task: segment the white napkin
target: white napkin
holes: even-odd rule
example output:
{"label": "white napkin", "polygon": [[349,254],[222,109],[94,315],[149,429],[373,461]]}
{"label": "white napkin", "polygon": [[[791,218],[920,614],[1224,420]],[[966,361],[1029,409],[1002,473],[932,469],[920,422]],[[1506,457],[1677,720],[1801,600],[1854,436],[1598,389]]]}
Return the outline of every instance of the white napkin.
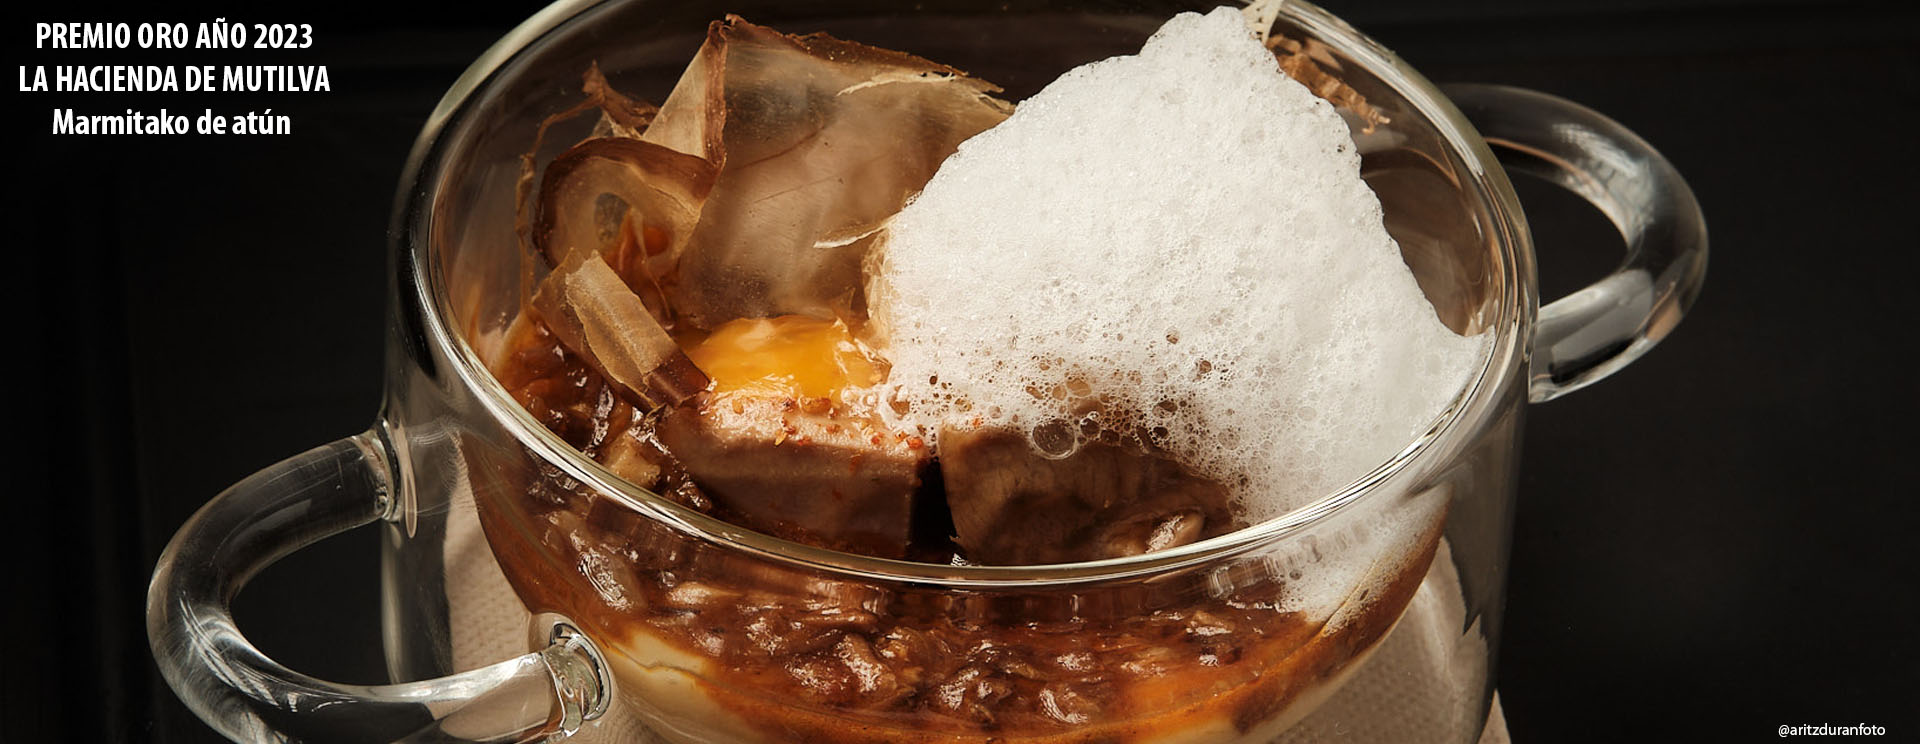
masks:
{"label": "white napkin", "polygon": [[[1459,642],[1456,637],[1465,613],[1459,602],[1458,579],[1444,541],[1427,578],[1398,625],[1361,669],[1323,705],[1280,738],[1276,744],[1323,742],[1402,744],[1425,741],[1460,741],[1457,734],[1478,723],[1460,715],[1459,697],[1476,693],[1461,683],[1485,662],[1485,646]],[[527,653],[527,629],[532,615],[514,594],[487,545],[469,501],[454,508],[449,516],[445,560],[454,669],[472,669]],[[660,741],[619,704],[566,740],[570,744],[656,744]],[[1479,739],[1480,744],[1510,744],[1497,696]],[[1478,624],[1468,632],[1477,639]],[[1430,732],[1449,732],[1437,737]]]}

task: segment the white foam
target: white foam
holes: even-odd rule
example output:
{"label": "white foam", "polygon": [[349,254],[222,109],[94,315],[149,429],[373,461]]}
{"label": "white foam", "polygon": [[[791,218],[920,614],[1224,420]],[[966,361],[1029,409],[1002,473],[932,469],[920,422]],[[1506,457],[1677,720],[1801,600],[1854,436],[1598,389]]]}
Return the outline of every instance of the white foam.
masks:
{"label": "white foam", "polygon": [[893,367],[884,394],[907,405],[890,423],[934,433],[940,426],[979,423],[1031,430],[1065,422],[1087,435],[1144,433],[1196,472],[1233,486],[1254,518],[1272,516],[1333,491],[1395,455],[1429,425],[1468,379],[1482,352],[1481,339],[1456,335],[1440,323],[1384,228],[1378,200],[1358,176],[1359,158],[1345,125],[1332,107],[1284,75],[1234,11],[1223,7],[1208,15],[1182,14],[1159,29],[1139,55],[1112,58],[1072,70],[1029,100],[1007,121],[965,142],[890,225],[869,277],[870,313]]}

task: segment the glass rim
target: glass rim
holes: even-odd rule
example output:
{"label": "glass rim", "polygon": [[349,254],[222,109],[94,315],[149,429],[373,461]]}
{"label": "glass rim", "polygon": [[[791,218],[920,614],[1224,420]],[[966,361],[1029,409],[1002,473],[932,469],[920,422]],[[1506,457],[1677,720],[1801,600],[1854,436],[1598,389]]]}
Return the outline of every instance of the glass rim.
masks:
{"label": "glass rim", "polygon": [[467,339],[454,331],[448,319],[457,317],[432,241],[433,206],[447,183],[449,135],[473,112],[469,105],[505,65],[556,29],[604,0],[561,0],[542,9],[501,38],[462,74],[427,119],[410,155],[395,214],[395,247],[405,259],[396,268],[412,273],[413,281],[403,283],[400,312],[417,312],[438,354],[449,361],[462,384],[517,441],[580,482],[640,513],[698,539],[786,563],[866,579],[980,588],[1080,583],[1168,572],[1231,556],[1309,529],[1373,495],[1390,491],[1387,485],[1452,458],[1450,443],[1470,435],[1498,413],[1494,405],[1521,376],[1514,362],[1531,332],[1530,275],[1520,276],[1531,252],[1530,238],[1512,186],[1488,147],[1457,108],[1436,87],[1391,52],[1327,11],[1302,0],[1288,0],[1278,15],[1364,65],[1429,120],[1470,171],[1472,188],[1492,212],[1495,271],[1503,280],[1496,312],[1484,330],[1495,334],[1473,376],[1429,427],[1398,453],[1348,485],[1291,510],[1233,532],[1178,547],[1131,556],[1076,563],[1023,565],[945,565],[875,557],[826,549],[753,531],[692,509],[627,482],[538,424],[496,379]]}

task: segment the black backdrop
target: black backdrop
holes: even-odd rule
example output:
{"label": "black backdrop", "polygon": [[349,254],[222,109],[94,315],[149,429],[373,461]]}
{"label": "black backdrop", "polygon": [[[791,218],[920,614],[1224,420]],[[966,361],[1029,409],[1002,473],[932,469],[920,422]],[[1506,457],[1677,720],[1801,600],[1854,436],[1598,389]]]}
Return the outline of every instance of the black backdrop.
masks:
{"label": "black backdrop", "polygon": [[[1576,99],[1616,118],[1662,149],[1692,183],[1710,221],[1714,250],[1703,300],[1666,344],[1602,385],[1530,410],[1499,677],[1510,728],[1519,742],[1770,740],[1781,723],[1879,724],[1897,741],[1920,738],[1916,490],[1899,472],[1917,414],[1908,282],[1915,278],[1916,149],[1909,123],[1920,110],[1920,16],[1903,3],[1447,0],[1326,3],[1438,81],[1510,82]],[[229,483],[282,457],[365,427],[380,401],[388,209],[406,151],[430,108],[467,62],[534,7],[299,2],[270,7],[197,1],[174,8],[78,6],[8,21],[0,45],[14,64],[236,62],[246,58],[33,50],[32,21],[293,21],[315,25],[316,49],[271,60],[331,66],[333,93],[208,100],[174,96],[65,98],[7,90],[8,231],[17,260],[15,320],[27,326],[6,354],[18,473],[6,491],[11,511],[0,740],[201,742],[216,738],[188,715],[154,673],[141,622],[146,580],[164,542],[197,505]],[[296,668],[340,681],[379,682],[375,539],[366,531],[329,541],[267,571],[237,602],[240,623],[265,650]],[[273,107],[296,118],[290,137],[56,137],[47,134],[48,110],[61,107]],[[1522,182],[1549,298],[1573,289],[1618,261],[1618,241],[1595,212],[1547,188]]]}

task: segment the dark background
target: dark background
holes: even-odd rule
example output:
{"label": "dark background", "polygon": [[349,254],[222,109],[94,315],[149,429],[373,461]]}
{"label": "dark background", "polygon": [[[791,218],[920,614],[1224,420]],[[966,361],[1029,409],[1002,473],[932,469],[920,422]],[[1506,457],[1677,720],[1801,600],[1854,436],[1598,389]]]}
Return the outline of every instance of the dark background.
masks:
{"label": "dark background", "polygon": [[[1660,348],[1603,384],[1530,410],[1498,680],[1516,742],[1770,740],[1781,723],[1878,724],[1895,740],[1920,741],[1919,506],[1899,455],[1915,445],[1914,293],[1919,161],[1910,122],[1920,110],[1920,16],[1904,3],[1343,0],[1326,4],[1437,80],[1512,83],[1568,97],[1608,113],[1659,147],[1691,182],[1708,218],[1714,246],[1706,289],[1694,312]],[[195,4],[168,8],[82,6],[9,21],[0,34],[10,64],[238,64],[244,53],[33,50],[32,21],[284,21],[314,23],[316,48],[261,59],[330,66],[333,93],[274,96],[7,94],[8,232],[17,267],[14,319],[26,325],[6,357],[18,462],[11,484],[0,741],[214,741],[156,677],[143,632],[144,590],[155,559],[172,532],[212,493],[279,458],[365,428],[380,403],[390,201],[407,151],[431,107],[467,63],[535,5]],[[238,599],[238,620],[260,647],[294,668],[344,682],[381,682],[374,533],[365,531],[326,542],[267,571]],[[290,137],[50,137],[48,111],[65,105],[85,111],[273,108],[296,117]],[[1595,212],[1548,188],[1520,183],[1538,240],[1546,297],[1560,296],[1618,261],[1619,239]]]}

